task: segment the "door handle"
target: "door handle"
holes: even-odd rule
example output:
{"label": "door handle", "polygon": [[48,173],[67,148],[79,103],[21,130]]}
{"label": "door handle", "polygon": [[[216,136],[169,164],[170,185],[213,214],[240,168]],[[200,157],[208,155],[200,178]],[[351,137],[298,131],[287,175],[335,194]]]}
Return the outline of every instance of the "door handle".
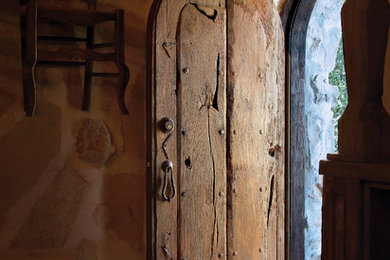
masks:
{"label": "door handle", "polygon": [[[167,160],[163,162],[161,167],[165,174],[164,176],[164,180],[162,192],[162,196],[164,199],[165,200],[169,202],[174,198],[176,194],[176,190],[174,181],[174,177],[173,164],[170,160]],[[166,194],[167,192],[168,182],[170,182],[171,188],[171,194],[170,196]]]}
{"label": "door handle", "polygon": [[173,130],[175,125],[173,119],[166,117],[164,118],[160,121],[160,129],[163,133],[167,133],[172,131]]}

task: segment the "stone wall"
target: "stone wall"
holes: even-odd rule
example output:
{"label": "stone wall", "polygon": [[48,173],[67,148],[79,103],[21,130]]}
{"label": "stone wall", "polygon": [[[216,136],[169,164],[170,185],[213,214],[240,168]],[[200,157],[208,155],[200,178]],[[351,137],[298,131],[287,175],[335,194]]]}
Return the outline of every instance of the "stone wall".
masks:
{"label": "stone wall", "polygon": [[344,0],[317,0],[309,24],[307,36],[305,98],[306,130],[306,152],[305,177],[305,259],[320,259],[321,253],[322,195],[322,178],[319,174],[319,161],[326,158],[327,153],[334,152],[334,130],[333,113],[330,109],[337,104],[338,91],[337,87],[328,84],[328,75],[334,69],[336,56],[341,36],[340,11]]}
{"label": "stone wall", "polygon": [[[18,1],[0,0],[0,163],[1,167],[0,198],[0,259],[28,259],[33,256],[44,259],[76,259],[80,260],[99,259],[144,259],[146,247],[145,133],[146,39],[147,16],[153,0],[98,0],[98,9],[125,8],[126,40],[126,60],[131,72],[131,78],[126,95],[126,103],[131,115],[121,115],[117,104],[115,79],[93,79],[91,107],[89,112],[81,111],[83,77],[83,69],[77,68],[38,67],[36,71],[37,93],[36,116],[29,118],[24,116],[22,89]],[[97,36],[99,40],[108,41],[111,34],[108,26],[99,26]],[[95,70],[115,71],[114,65],[96,64]],[[69,6],[72,1],[57,1],[61,6]],[[82,1],[74,1],[74,6],[85,5]],[[75,29],[74,34],[79,35],[83,30]],[[48,4],[56,1],[42,1]],[[41,32],[49,29],[42,27]]]}

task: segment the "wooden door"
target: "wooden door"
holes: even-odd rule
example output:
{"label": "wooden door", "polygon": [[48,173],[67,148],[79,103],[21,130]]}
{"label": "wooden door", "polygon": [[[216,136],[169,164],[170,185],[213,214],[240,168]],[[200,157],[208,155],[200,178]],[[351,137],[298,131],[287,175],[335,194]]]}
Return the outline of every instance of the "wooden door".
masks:
{"label": "wooden door", "polygon": [[[272,3],[267,1],[238,1],[206,0],[191,1],[185,0],[162,0],[156,2],[150,25],[151,35],[148,111],[148,148],[149,206],[148,259],[226,259],[232,257],[236,259],[284,259],[284,200],[284,42],[279,17]],[[168,159],[172,164],[172,168],[162,168]]]}

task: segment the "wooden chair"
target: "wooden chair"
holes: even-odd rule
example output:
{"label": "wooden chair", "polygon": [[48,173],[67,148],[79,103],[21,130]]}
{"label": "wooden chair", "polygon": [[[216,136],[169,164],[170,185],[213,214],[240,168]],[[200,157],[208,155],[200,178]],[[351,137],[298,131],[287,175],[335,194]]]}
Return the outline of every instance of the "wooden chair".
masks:
{"label": "wooden chair", "polygon": [[[26,5],[21,7],[24,34],[23,69],[24,101],[24,108],[28,117],[34,114],[36,99],[36,87],[34,77],[34,71],[35,65],[78,66],[85,66],[85,73],[82,110],[89,110],[90,105],[91,87],[91,79],[94,77],[115,77],[119,79],[117,90],[118,103],[122,114],[129,114],[125,105],[124,96],[130,75],[129,70],[125,63],[124,28],[124,12],[121,8],[113,11],[96,11],[96,0],[88,0],[88,9],[68,9],[37,5],[35,1],[26,2]],[[65,24],[77,26],[82,26],[86,28],[86,34],[85,38],[72,37],[46,36],[41,36],[37,35],[37,28],[38,22],[49,24]],[[94,26],[107,22],[114,22],[114,42],[94,44]],[[71,47],[73,48],[61,48],[55,51],[42,50],[38,50],[37,46],[42,41],[69,42],[85,42],[85,48]],[[114,62],[118,69],[118,73],[98,73],[92,71],[92,66],[94,61],[107,62]],[[98,52],[95,50],[102,48],[110,48],[114,51],[110,53],[104,53]]]}

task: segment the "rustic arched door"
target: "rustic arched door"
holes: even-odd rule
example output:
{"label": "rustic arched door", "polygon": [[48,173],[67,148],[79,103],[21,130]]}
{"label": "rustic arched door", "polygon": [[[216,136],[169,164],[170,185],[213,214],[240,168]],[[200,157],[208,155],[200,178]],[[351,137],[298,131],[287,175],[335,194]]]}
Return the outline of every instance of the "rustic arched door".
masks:
{"label": "rustic arched door", "polygon": [[151,41],[148,106],[148,135],[149,216],[148,259],[222,259],[234,256],[238,259],[284,259],[285,208],[284,125],[284,40],[279,16],[270,0],[245,1],[227,0],[227,6],[223,0],[161,0],[156,2],[150,25]]}

